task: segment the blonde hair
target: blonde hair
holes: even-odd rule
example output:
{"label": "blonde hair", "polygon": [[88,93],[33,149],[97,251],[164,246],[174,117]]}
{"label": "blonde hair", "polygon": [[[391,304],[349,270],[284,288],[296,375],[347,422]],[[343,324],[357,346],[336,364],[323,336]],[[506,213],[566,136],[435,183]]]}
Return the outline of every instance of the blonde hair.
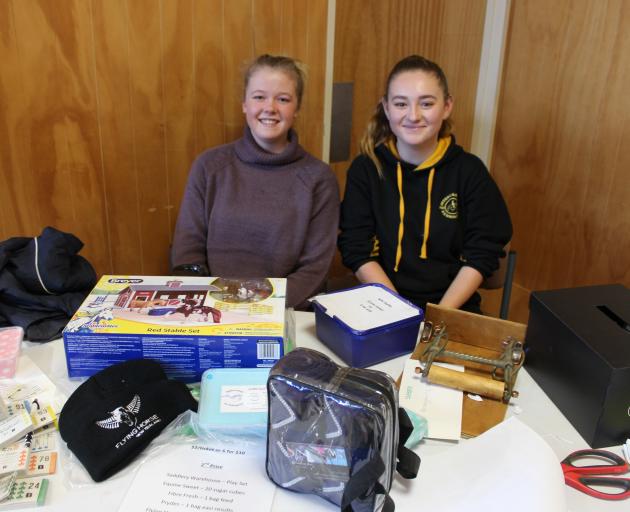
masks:
{"label": "blonde hair", "polygon": [[[383,101],[387,101],[390,84],[395,77],[404,72],[413,71],[423,71],[434,75],[437,79],[445,98],[450,98],[447,80],[443,70],[435,63],[419,55],[411,55],[402,59],[393,67],[388,76],[384,95],[377,105],[360,142],[360,153],[369,157],[376,166],[378,172],[382,177],[382,165],[375,152],[375,147],[394,136],[391,130],[390,125],[384,110]],[[438,136],[440,138],[450,135],[452,128],[452,121],[447,118],[442,123]]]}
{"label": "blonde hair", "polygon": [[304,91],[306,76],[306,72],[302,63],[295,59],[284,56],[277,56],[266,54],[259,56],[247,66],[244,72],[244,97],[246,92],[249,82],[254,73],[260,69],[266,67],[283,71],[295,82],[298,109],[300,108]]}

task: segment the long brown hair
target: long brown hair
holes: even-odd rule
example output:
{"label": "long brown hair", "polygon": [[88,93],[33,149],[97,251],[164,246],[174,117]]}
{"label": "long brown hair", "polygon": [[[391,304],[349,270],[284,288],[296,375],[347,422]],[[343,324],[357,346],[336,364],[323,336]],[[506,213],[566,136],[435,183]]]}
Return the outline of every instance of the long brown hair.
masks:
{"label": "long brown hair", "polygon": [[266,54],[259,56],[249,64],[244,73],[244,96],[251,78],[254,73],[260,69],[265,67],[280,70],[287,74],[295,83],[298,110],[300,108],[302,100],[306,78],[306,73],[303,64],[297,60],[286,56],[277,56]]}
{"label": "long brown hair", "polygon": [[[375,147],[393,136],[383,105],[383,101],[379,101],[360,142],[360,152],[370,158],[374,163],[380,175],[382,175],[382,165],[375,153]],[[390,84],[395,77],[403,72],[414,71],[423,71],[434,75],[437,79],[446,101],[450,96],[446,76],[438,64],[418,55],[410,55],[397,62],[388,75],[382,100],[387,101]],[[452,122],[447,117],[442,123],[438,136],[440,138],[448,136],[452,129]]]}

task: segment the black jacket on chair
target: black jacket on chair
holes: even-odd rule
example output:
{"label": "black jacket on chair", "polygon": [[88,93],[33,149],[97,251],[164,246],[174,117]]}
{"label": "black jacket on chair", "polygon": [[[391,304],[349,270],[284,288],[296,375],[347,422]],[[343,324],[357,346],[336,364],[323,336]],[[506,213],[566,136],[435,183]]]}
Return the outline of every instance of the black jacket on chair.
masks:
{"label": "black jacket on chair", "polygon": [[38,237],[16,237],[0,242],[0,326],[14,325],[22,327],[25,331],[25,340],[42,342],[49,341],[58,337],[69,320],[96,283],[96,274],[90,263],[78,253],[84,244],[74,235],[47,226]]}

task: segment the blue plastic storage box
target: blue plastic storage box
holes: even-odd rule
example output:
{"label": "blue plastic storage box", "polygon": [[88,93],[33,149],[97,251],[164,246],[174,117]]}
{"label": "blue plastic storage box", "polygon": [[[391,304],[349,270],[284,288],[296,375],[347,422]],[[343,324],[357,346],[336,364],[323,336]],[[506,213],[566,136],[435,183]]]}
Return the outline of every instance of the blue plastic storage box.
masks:
{"label": "blue plastic storage box", "polygon": [[[342,359],[348,366],[361,367],[367,367],[399,356],[414,351],[421,322],[424,317],[424,311],[382,285],[378,284],[368,284],[317,297],[313,301],[316,318],[316,333],[318,338]],[[354,328],[336,315],[334,311],[328,311],[324,298],[339,294],[349,294],[347,299],[342,295],[345,303],[360,302],[358,294],[369,287],[378,287],[381,291],[373,290],[383,295],[393,308],[413,308],[407,312],[413,316],[400,320],[396,320],[363,330]],[[370,315],[370,307],[379,308],[379,304],[373,304],[374,301],[367,300],[365,304],[358,303],[356,308],[366,312],[361,314]],[[381,309],[380,314],[385,314]]]}
{"label": "blue plastic storage box", "polygon": [[199,425],[204,428],[234,428],[248,426],[259,426],[266,427],[267,421],[267,395],[266,386],[270,368],[210,368],[203,373],[201,381],[201,389],[198,413]]}

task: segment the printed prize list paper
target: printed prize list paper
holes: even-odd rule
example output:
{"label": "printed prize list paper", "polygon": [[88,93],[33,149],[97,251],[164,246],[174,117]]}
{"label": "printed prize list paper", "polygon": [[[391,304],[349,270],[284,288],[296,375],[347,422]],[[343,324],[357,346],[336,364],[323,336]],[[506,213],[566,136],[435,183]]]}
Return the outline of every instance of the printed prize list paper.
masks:
{"label": "printed prize list paper", "polygon": [[265,455],[264,448],[258,447],[237,448],[232,445],[187,444],[167,446],[154,458],[149,459],[143,463],[128,490],[119,512],[178,512],[182,511],[217,512],[259,512],[271,509],[275,487],[267,478],[265,472]]}

